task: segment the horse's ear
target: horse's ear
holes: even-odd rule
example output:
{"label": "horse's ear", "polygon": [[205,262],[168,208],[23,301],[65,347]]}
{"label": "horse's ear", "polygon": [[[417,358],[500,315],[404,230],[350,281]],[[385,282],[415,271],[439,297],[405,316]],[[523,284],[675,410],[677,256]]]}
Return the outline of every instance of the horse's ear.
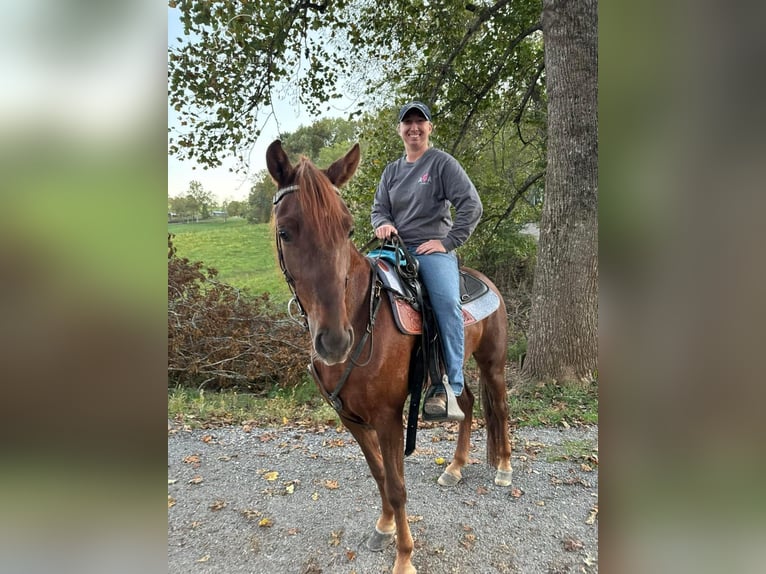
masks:
{"label": "horse's ear", "polygon": [[267,168],[271,176],[279,186],[287,184],[292,177],[293,169],[287,156],[282,147],[280,140],[276,140],[268,146],[266,153],[266,158]]}
{"label": "horse's ear", "polygon": [[336,161],[329,167],[325,171],[326,176],[336,187],[340,187],[350,180],[354,174],[360,162],[360,147],[357,142],[344,157]]}

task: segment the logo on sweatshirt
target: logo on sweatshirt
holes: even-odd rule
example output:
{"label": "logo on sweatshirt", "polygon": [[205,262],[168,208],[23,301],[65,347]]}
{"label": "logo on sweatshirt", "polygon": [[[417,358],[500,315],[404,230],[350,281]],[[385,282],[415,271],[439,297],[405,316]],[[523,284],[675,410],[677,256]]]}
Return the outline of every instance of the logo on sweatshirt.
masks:
{"label": "logo on sweatshirt", "polygon": [[422,175],[418,181],[418,183],[422,185],[431,183],[431,179],[430,174],[426,172]]}

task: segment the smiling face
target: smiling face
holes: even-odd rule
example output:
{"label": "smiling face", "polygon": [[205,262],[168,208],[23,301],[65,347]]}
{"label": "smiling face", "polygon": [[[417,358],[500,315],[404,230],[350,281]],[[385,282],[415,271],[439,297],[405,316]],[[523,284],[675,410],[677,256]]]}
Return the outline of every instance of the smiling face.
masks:
{"label": "smiling face", "polygon": [[424,117],[421,113],[416,110],[412,110],[406,115],[398,125],[398,132],[404,143],[408,151],[413,150],[427,149],[429,141],[429,137],[433,129],[433,124]]}

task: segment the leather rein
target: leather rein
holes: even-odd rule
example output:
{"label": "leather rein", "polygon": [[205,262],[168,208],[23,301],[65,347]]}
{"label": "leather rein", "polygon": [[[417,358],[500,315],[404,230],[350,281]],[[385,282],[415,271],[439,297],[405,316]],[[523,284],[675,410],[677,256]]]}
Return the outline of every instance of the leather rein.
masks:
{"label": "leather rein", "polygon": [[[342,418],[357,423],[363,423],[363,421],[354,419],[342,413],[343,405],[339,395],[347,381],[351,372],[355,366],[365,366],[372,358],[374,345],[373,330],[378,311],[382,300],[381,296],[382,282],[378,279],[374,267],[370,263],[371,279],[371,290],[368,321],[365,332],[348,361],[348,365],[332,393],[328,393],[322,384],[314,366],[314,354],[308,368],[317,383],[324,397]],[[284,259],[281,239],[277,228],[275,234],[279,265],[293,297],[288,301],[288,316],[309,331],[307,314],[298,297],[294,279],[287,268]],[[298,184],[278,189],[273,198],[274,207],[289,193],[299,190]],[[363,363],[357,363],[368,338],[370,342],[368,359]],[[292,310],[294,304],[297,308],[301,322],[294,316]]]}

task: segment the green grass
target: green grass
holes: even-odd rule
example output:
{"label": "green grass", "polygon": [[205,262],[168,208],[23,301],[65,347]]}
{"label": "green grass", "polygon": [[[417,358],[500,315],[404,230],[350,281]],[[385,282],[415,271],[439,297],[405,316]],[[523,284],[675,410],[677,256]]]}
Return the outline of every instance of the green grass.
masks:
{"label": "green grass", "polygon": [[546,457],[547,462],[552,462],[570,460],[579,460],[586,461],[596,453],[598,449],[596,441],[580,440],[565,441],[560,445],[556,445],[549,447]]}
{"label": "green grass", "polygon": [[168,225],[168,231],[176,235],[173,241],[179,257],[187,257],[191,262],[201,261],[208,267],[213,267],[219,271],[218,280],[240,289],[247,294],[258,295],[268,291],[274,301],[280,303],[289,301],[290,293],[276,261],[273,236],[270,224],[249,224],[246,220],[239,218],[228,218],[226,222],[221,219],[214,219],[206,222],[183,224],[177,223]]}
{"label": "green grass", "polygon": [[598,424],[598,383],[587,384],[576,382],[570,383],[547,383],[543,385],[526,385],[522,384],[512,390],[509,397],[509,406],[511,417],[517,420],[519,426],[558,426],[590,424]]}
{"label": "green grass", "polygon": [[[171,420],[197,428],[240,424],[254,420],[263,425],[293,423],[312,424],[336,424],[329,422],[339,420],[333,409],[322,400],[313,382],[307,378],[295,387],[274,389],[265,397],[239,393],[233,391],[209,392],[178,388],[169,390],[168,401],[168,416]],[[557,385],[550,383],[543,387],[533,386],[520,390],[516,389],[510,392],[508,397],[511,422],[520,427],[553,426],[598,424],[598,385]],[[578,445],[574,444],[561,455],[582,459],[582,452],[589,449],[591,445],[584,445],[578,451]],[[483,416],[477,399],[474,410],[474,418],[479,419]]]}
{"label": "green grass", "polygon": [[334,410],[322,400],[313,382],[307,380],[293,388],[272,390],[268,396],[260,396],[232,391],[210,392],[181,388],[170,389],[168,393],[168,418],[172,421],[194,428],[203,428],[250,423],[265,426],[299,422],[303,424],[316,425],[340,425],[339,420]]}

